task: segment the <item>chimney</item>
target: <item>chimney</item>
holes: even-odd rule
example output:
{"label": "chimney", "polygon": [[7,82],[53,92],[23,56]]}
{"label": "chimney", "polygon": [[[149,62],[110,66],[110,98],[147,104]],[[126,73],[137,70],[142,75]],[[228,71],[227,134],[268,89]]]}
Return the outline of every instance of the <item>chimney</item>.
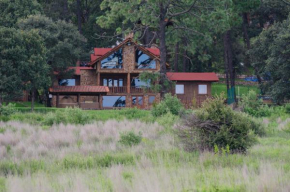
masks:
{"label": "chimney", "polygon": [[133,40],[134,34],[133,32],[128,33],[130,34],[125,35],[125,39],[132,38]]}

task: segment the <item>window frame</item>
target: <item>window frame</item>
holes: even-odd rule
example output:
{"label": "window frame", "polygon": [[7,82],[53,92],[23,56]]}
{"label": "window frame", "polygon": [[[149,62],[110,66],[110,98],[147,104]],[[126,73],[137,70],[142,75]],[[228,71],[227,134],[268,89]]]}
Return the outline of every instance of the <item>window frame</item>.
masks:
{"label": "window frame", "polygon": [[[156,70],[157,68],[157,60],[149,55],[145,53],[141,50],[137,48],[136,49],[134,55],[135,69],[136,70]],[[146,55],[151,59],[153,60],[151,62],[150,63],[153,61],[155,62],[155,67],[153,68],[138,68],[139,64],[138,66],[137,56],[136,58],[137,52],[137,51],[141,51],[142,53]]]}
{"label": "window frame", "polygon": [[[198,84],[198,94],[201,95],[207,95],[208,93],[208,85],[206,84]],[[205,86],[206,90],[205,88],[205,93],[201,93],[200,90],[200,86]]]}
{"label": "window frame", "polygon": [[[124,54],[123,47],[119,49],[109,55],[105,58],[99,61],[101,71],[102,70],[115,70],[113,69],[118,70],[123,70],[124,68],[124,57],[123,52]],[[117,52],[120,51],[121,51],[122,63],[119,63],[119,59],[117,65],[115,66],[120,66],[122,67],[110,68],[103,68],[102,64],[103,66],[103,63],[102,62],[107,59],[107,58],[111,56]]]}
{"label": "window frame", "polygon": [[[175,94],[178,95],[184,95],[185,93],[185,89],[184,88],[185,88],[184,84],[176,84],[175,87]],[[177,86],[183,86],[183,91],[182,93],[177,92]]]}

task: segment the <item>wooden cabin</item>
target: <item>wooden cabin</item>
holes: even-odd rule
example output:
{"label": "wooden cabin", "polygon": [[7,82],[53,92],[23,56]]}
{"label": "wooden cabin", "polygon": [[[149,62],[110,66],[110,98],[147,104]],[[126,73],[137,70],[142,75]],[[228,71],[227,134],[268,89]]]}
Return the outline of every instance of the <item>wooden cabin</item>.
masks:
{"label": "wooden cabin", "polygon": [[[79,107],[85,109],[108,109],[129,107],[135,107],[143,109],[150,109],[154,103],[160,102],[160,94],[151,90],[149,84],[140,80],[139,77],[140,73],[147,71],[152,72],[160,72],[160,51],[156,48],[146,48],[134,42],[132,38],[128,38],[114,48],[95,48],[90,61],[86,67],[78,66],[74,68],[75,72],[74,76],[70,79],[59,79],[55,81],[50,89],[51,101],[53,107]],[[178,80],[174,77],[179,77],[178,73],[167,73],[168,78],[177,82],[177,92],[181,90],[181,84],[185,85],[183,95],[179,93],[176,95],[182,100],[192,98],[194,91],[188,92],[186,87],[195,87],[199,81],[185,80]],[[208,91],[206,95],[210,96],[210,79],[206,83]],[[187,76],[203,75],[199,73],[187,73]],[[144,92],[144,87],[148,88]],[[214,80],[217,81],[216,75]]]}

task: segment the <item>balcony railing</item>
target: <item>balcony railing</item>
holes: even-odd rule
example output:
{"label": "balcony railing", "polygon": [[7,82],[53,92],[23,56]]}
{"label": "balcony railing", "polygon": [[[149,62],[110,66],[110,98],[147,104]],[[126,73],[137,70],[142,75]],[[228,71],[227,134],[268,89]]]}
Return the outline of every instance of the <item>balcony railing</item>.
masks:
{"label": "balcony railing", "polygon": [[[130,87],[130,93],[153,93],[153,91],[149,88],[143,89],[145,88],[137,87]],[[109,87],[110,93],[127,93],[127,87],[125,86],[121,87]]]}
{"label": "balcony railing", "polygon": [[121,87],[109,87],[110,93],[127,93],[127,87],[123,87],[125,86]]}

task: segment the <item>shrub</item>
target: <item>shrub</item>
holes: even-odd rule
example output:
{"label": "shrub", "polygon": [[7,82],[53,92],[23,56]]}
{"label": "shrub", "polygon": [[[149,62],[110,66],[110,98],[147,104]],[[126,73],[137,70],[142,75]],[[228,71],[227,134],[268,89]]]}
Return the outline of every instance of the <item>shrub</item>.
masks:
{"label": "shrub", "polygon": [[122,133],[120,136],[120,138],[119,142],[124,145],[127,146],[131,146],[140,144],[141,140],[142,140],[142,136],[140,132],[138,135],[133,132],[134,131],[130,131],[128,132]]}
{"label": "shrub", "polygon": [[17,111],[14,104],[9,103],[8,105],[4,105],[0,106],[0,115],[3,116],[8,116],[17,112]]}
{"label": "shrub", "polygon": [[46,115],[44,119],[44,125],[50,125],[63,123],[64,124],[85,124],[90,122],[91,120],[89,115],[82,110],[78,108],[67,108],[64,110],[58,110],[55,112],[51,112]]}
{"label": "shrub", "polygon": [[213,151],[215,144],[218,148],[222,148],[226,149],[228,147],[231,152],[244,152],[251,146],[255,143],[256,139],[255,134],[264,134],[265,132],[263,126],[259,123],[255,121],[247,115],[243,113],[233,111],[229,106],[224,105],[224,98],[221,96],[214,99],[208,100],[204,103],[201,109],[195,113],[185,118],[182,124],[178,126],[178,134],[186,150],[193,150],[197,149],[202,150],[209,150]]}
{"label": "shrub", "polygon": [[153,107],[151,113],[152,111],[152,115],[156,117],[161,116],[168,113],[169,112],[173,114],[173,115],[177,115],[184,109],[182,104],[178,98],[176,97],[178,96],[173,96],[169,93],[165,95],[165,97],[161,102],[154,106]]}
{"label": "shrub", "polygon": [[288,114],[290,114],[290,104],[286,104],[285,107],[285,112]]}
{"label": "shrub", "polygon": [[264,117],[271,116],[272,112],[273,114],[273,109],[262,103],[264,102],[260,99],[258,99],[257,94],[255,91],[251,90],[247,95],[243,95],[241,100],[240,105],[243,109],[244,112],[255,117]]}

